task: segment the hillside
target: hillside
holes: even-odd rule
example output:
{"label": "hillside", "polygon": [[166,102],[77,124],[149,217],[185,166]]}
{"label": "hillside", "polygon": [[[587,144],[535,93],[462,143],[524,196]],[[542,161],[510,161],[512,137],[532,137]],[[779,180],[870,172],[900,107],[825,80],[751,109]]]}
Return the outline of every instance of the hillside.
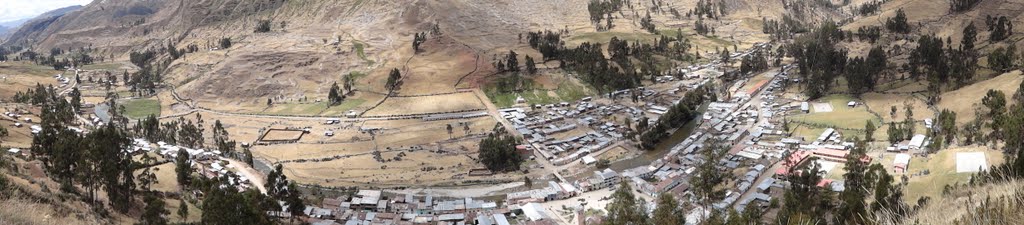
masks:
{"label": "hillside", "polygon": [[953,187],[940,198],[931,199],[928,203],[915,214],[902,220],[902,224],[1011,224],[1021,221],[1024,210],[1024,205],[1021,204],[1024,199],[1024,182],[1017,180],[1010,180],[981,185]]}
{"label": "hillside", "polygon": [[[329,83],[341,81],[346,74],[359,74],[352,98],[364,102],[348,108],[365,111],[381,100],[387,73],[392,68],[399,68],[409,79],[401,95],[420,95],[452,92],[459,88],[478,87],[492,79],[485,78],[495,72],[490,62],[495,56],[511,50],[539,58],[539,53],[527,46],[520,36],[530,31],[564,30],[569,34],[567,45],[573,46],[585,41],[606,43],[613,35],[635,40],[652,41],[659,36],[644,33],[637,22],[645,9],[655,7],[651,2],[639,1],[628,9],[616,15],[615,27],[607,32],[596,32],[588,17],[587,0],[533,1],[470,1],[448,0],[384,1],[266,1],[214,0],[192,1],[148,0],[142,1],[110,0],[96,2],[63,16],[41,19],[31,22],[14,33],[5,45],[34,44],[36,49],[91,47],[99,55],[109,55],[118,60],[126,60],[128,52],[163,48],[171,44],[180,48],[193,45],[202,50],[170,63],[163,77],[164,84],[172,87],[181,98],[196,100],[200,106],[224,111],[259,112],[268,98],[278,102],[300,103],[325,99]],[[792,11],[777,1],[730,0],[722,2],[726,15],[722,19],[705,21],[717,29],[718,33],[706,37],[691,34],[696,17],[675,18],[668,12],[652,15],[660,30],[669,31],[680,28],[701,51],[736,46],[744,48],[767,39],[767,35],[761,33],[761,18],[779,19],[781,12]],[[413,33],[430,31],[435,24],[442,35],[428,40],[422,53],[414,54],[411,47]],[[685,12],[697,6],[697,1],[661,2],[663,10],[670,8]],[[839,16],[828,10],[805,6],[808,20]],[[259,19],[271,21],[270,33],[253,33]],[[234,45],[227,49],[216,50],[218,41],[230,37]],[[174,104],[168,99],[164,99],[164,105]]]}

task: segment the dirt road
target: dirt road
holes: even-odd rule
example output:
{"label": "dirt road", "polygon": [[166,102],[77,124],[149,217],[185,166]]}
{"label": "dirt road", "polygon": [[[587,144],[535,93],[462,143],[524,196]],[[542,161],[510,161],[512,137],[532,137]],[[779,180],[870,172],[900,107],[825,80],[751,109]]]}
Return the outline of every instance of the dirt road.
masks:
{"label": "dirt road", "polygon": [[219,159],[228,161],[232,166],[233,164],[238,171],[239,175],[247,178],[261,193],[266,194],[266,190],[264,186],[266,182],[264,176],[260,173],[251,167],[249,165],[231,158],[222,157]]}
{"label": "dirt road", "polygon": [[519,137],[523,136],[517,132],[510,122],[504,119],[498,111],[498,109],[493,103],[488,100],[489,99],[486,95],[482,90],[477,88],[478,89],[473,89],[473,92],[484,104],[487,109],[488,114],[503,125],[503,126],[509,133]]}
{"label": "dirt road", "polygon": [[461,198],[470,197],[479,197],[503,194],[508,192],[506,190],[518,187],[524,185],[524,182],[512,182],[510,183],[492,185],[469,187],[461,187],[448,189],[440,188],[411,188],[400,190],[386,190],[386,192],[402,194],[413,194],[417,195],[428,194],[435,196],[440,196]]}

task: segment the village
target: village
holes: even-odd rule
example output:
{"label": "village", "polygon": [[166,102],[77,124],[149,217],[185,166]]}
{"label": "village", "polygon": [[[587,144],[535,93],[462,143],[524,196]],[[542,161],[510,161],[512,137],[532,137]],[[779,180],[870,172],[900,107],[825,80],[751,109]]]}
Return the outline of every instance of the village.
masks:
{"label": "village", "polygon": [[[687,223],[695,224],[710,214],[710,210],[743,212],[753,206],[768,211],[780,199],[788,184],[787,177],[813,164],[820,168],[824,176],[817,188],[840,193],[845,187],[840,173],[854,144],[843,132],[848,129],[824,128],[809,138],[805,135],[792,135],[786,116],[826,113],[841,107],[853,109],[866,106],[863,102],[849,101],[842,105],[828,102],[808,102],[786,90],[787,86],[800,81],[788,74],[795,65],[790,64],[748,76],[726,87],[718,101],[708,103],[687,136],[648,164],[635,166],[623,163],[641,155],[614,153],[625,148],[633,148],[625,136],[630,126],[645,117],[655,121],[688,90],[715,80],[723,74],[710,65],[688,68],[684,76],[659,78],[658,83],[644,88],[618,91],[605,96],[586,97],[577,101],[543,105],[516,101],[525,107],[499,108],[500,114],[526,142],[516,148],[522,156],[535,160],[530,169],[550,174],[534,178],[533,189],[506,193],[490,200],[426,195],[400,194],[394,191],[360,190],[356,195],[325,199],[324,204],[306,209],[322,224],[392,223],[397,224],[598,224],[602,218],[590,212],[603,210],[612,191],[622,182],[628,183],[645,200],[648,212],[654,209],[653,199],[663,193],[672,193],[688,210]],[[713,145],[725,146],[727,153],[716,165],[719,172],[731,174],[723,186],[727,189],[724,199],[705,208],[697,202],[688,183],[695,175],[695,166],[704,160],[703,152]],[[910,139],[884,147],[884,151],[873,151],[861,160],[867,163],[878,161],[893,173],[907,175],[913,158],[926,155],[930,140],[924,134],[916,134]],[[957,172],[976,172],[986,165],[985,154],[974,153],[957,153]],[[636,95],[640,102],[628,101],[630,95]],[[929,129],[933,120],[924,119],[924,124]]]}
{"label": "village", "polygon": [[[788,75],[794,65],[787,65],[751,75],[727,86],[717,101],[706,104],[703,115],[693,121],[694,127],[686,137],[646,164],[632,167],[624,162],[641,155],[614,153],[626,147],[633,148],[625,136],[630,126],[645,117],[655,121],[688,90],[716,80],[723,74],[712,64],[687,68],[680,78],[669,76],[661,78],[653,85],[638,89],[617,91],[605,96],[586,97],[577,101],[543,105],[516,100],[523,106],[499,109],[500,114],[526,142],[517,148],[520,154],[537,162],[529,169],[542,171],[549,176],[533,177],[533,189],[506,193],[490,200],[480,200],[469,197],[448,197],[429,194],[417,195],[390,190],[360,190],[354,195],[325,199],[321,205],[307,208],[307,214],[319,219],[316,224],[352,224],[375,223],[414,224],[431,223],[452,224],[597,224],[602,219],[589,211],[603,210],[612,191],[622,182],[626,182],[644,198],[649,211],[654,209],[653,199],[663,193],[672,193],[688,209],[687,222],[693,224],[710,214],[710,210],[742,212],[749,207],[759,207],[765,211],[781,197],[791,171],[797,171],[812,164],[818,164],[826,174],[833,170],[840,170],[853,143],[837,129],[827,128],[813,139],[789,135],[790,131],[784,128],[787,116],[819,112],[810,106],[823,104],[803,101],[785,90],[788,85],[800,81]],[[732,174],[722,186],[727,187],[726,198],[705,209],[696,202],[689,185],[697,165],[704,160],[703,151],[715,144],[727,147],[726,156],[716,163],[719,172]],[[892,157],[891,171],[906,171],[912,154],[919,154],[927,144],[924,135],[915,135],[913,139],[891,146],[876,159],[868,157],[861,159],[866,162]],[[845,188],[841,179],[823,179],[818,187],[839,193]],[[855,102],[849,102],[845,107],[865,107]],[[628,99],[635,94],[641,101],[633,102]]]}
{"label": "village", "polygon": [[[526,178],[533,183],[524,188],[498,188],[491,192],[451,196],[440,193],[404,191],[386,188],[366,189],[322,199],[304,210],[314,224],[356,224],[379,223],[402,224],[596,224],[602,218],[591,212],[604,210],[609,194],[625,181],[645,199],[648,211],[655,209],[653,200],[663,193],[672,193],[688,210],[687,221],[692,224],[708,216],[711,210],[742,212],[752,206],[767,210],[781,198],[790,173],[817,163],[826,177],[817,186],[837,193],[844,189],[842,177],[837,175],[854,145],[842,132],[849,130],[823,126],[818,133],[797,135],[787,126],[791,117],[867,106],[862,102],[809,102],[786,88],[801,81],[789,75],[795,64],[787,64],[761,72],[744,75],[735,81],[720,83],[726,74],[718,61],[679,69],[678,74],[659,77],[649,86],[581,98],[577,101],[535,105],[519,97],[513,107],[497,109],[494,115],[481,108],[437,113],[360,118],[356,112],[347,112],[344,118],[252,118],[253,121],[268,121],[269,126],[229,128],[244,140],[242,147],[254,147],[261,159],[276,163],[315,163],[362,156],[367,153],[333,155],[322,153],[297,157],[279,151],[277,146],[349,145],[335,136],[363,142],[401,133],[390,125],[407,121],[434,126],[449,126],[448,137],[455,146],[477,139],[496,123],[506,124],[525,142],[516,148],[521,157],[529,159]],[[207,178],[224,178],[240,189],[256,188],[265,191],[258,171],[267,171],[270,165],[251,166],[223,155],[221,151],[187,147],[135,138],[127,152],[140,157],[144,154],[164,160],[157,166],[160,176],[172,176],[174,168],[168,162],[181,152],[187,153],[194,169]],[[629,133],[640,123],[654,123],[689,92],[704,85],[717,85],[717,99],[702,106],[701,115],[676,132],[682,135],[659,149],[647,152],[638,148]],[[719,172],[729,174],[727,181],[720,185],[726,189],[725,199],[707,206],[699,205],[690,187],[697,165],[702,163],[712,148],[725,148],[725,156],[715,163]],[[886,147],[884,152],[875,152],[861,161],[881,160],[893,172],[906,174],[915,155],[924,155],[930,139],[922,134],[915,134],[912,138]],[[38,113],[18,106],[7,109],[3,116],[18,133],[22,128],[33,134],[40,132]],[[81,133],[110,121],[103,104],[87,102],[84,108],[93,110],[78,116],[81,126],[68,129]],[[984,153],[957,153],[957,172],[975,172],[986,165]],[[461,164],[447,172],[448,179],[491,179],[498,175]],[[54,76],[63,94],[82,85],[59,74]],[[414,145],[386,151],[399,154],[393,157],[398,161],[405,154],[422,154],[423,147]],[[732,57],[741,57],[771,45],[759,44],[746,52],[733,53]],[[11,147],[7,153],[29,158],[28,151]],[[461,138],[453,138],[452,122],[464,130]],[[445,146],[426,154],[451,155]],[[284,212],[266,212],[286,219],[292,216]],[[930,118],[923,121],[927,129],[933,125]],[[386,162],[374,151],[375,161]],[[222,114],[209,114],[213,118],[228,117]],[[170,192],[174,184],[161,185]],[[473,153],[454,151],[461,156]],[[79,69],[65,71],[79,74]],[[434,132],[428,129],[414,132]]]}

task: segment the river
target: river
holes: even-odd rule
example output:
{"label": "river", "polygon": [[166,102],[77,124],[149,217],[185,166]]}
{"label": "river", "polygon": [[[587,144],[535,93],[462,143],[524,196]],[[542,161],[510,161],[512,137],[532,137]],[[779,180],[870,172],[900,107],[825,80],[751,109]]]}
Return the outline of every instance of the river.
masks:
{"label": "river", "polygon": [[[621,172],[628,169],[649,165],[652,161],[663,158],[666,154],[670,152],[672,148],[687,139],[693,132],[697,126],[699,121],[702,120],[703,113],[706,109],[708,104],[704,103],[698,111],[701,113],[682,127],[676,130],[666,139],[657,144],[653,150],[643,152],[630,158],[625,159],[612,162],[609,168],[617,172]],[[577,174],[573,177],[578,180],[582,178],[584,179],[593,175],[592,171],[596,171],[597,167],[589,167],[587,171]]]}
{"label": "river", "polygon": [[692,133],[697,126],[697,122],[701,119],[701,115],[698,115],[695,119],[689,122],[682,127],[673,132],[667,139],[663,140],[655,146],[654,150],[646,151],[634,157],[613,162],[609,168],[618,172],[628,169],[649,165],[652,161],[663,158],[666,154],[670,152],[672,147],[673,147],[687,139]]}

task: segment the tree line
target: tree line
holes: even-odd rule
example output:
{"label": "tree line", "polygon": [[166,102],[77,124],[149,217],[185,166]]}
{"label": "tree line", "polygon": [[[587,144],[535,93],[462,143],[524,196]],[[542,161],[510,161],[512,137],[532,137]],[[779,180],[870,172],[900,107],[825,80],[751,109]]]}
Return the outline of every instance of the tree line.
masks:
{"label": "tree line", "polygon": [[906,34],[910,32],[910,26],[907,21],[906,13],[904,12],[903,8],[897,9],[897,11],[895,16],[887,19],[885,24],[887,29],[891,32],[895,33],[899,33]]}
{"label": "tree line", "polygon": [[963,36],[959,47],[954,48],[948,36],[945,41],[933,35],[921,35],[917,41],[918,46],[911,51],[909,62],[905,66],[911,77],[916,79],[924,75],[929,82],[929,104],[936,102],[942,88],[951,83],[955,88],[965,85],[972,79],[977,67],[977,51],[974,47],[977,33],[975,26],[971,22],[963,31]]}
{"label": "tree line", "polygon": [[799,20],[795,19],[789,14],[784,14],[781,21],[770,19],[763,17],[762,20],[762,32],[770,35],[771,40],[781,40],[793,38],[795,34],[807,32],[806,25]]}
{"label": "tree line", "polygon": [[990,33],[989,40],[991,43],[998,42],[1004,40],[1013,34],[1013,25],[1011,20],[1005,16],[994,17],[990,15],[986,15],[986,24]]}
{"label": "tree line", "polygon": [[965,12],[969,10],[982,1],[980,0],[949,0],[950,8],[950,12],[953,13],[960,13]]}
{"label": "tree line", "polygon": [[688,39],[684,38],[680,32],[674,37],[662,35],[655,39],[654,43],[628,42],[613,36],[606,49],[612,57],[607,59],[604,54],[605,46],[599,43],[585,42],[574,48],[565,47],[560,38],[560,34],[555,32],[528,32],[527,39],[531,47],[541,52],[543,60],[558,60],[563,69],[575,72],[580,79],[589,84],[600,92],[605,93],[632,88],[638,86],[643,78],[653,79],[662,73],[657,69],[655,55],[660,55],[679,60],[686,60],[691,59],[687,52],[692,46]]}

